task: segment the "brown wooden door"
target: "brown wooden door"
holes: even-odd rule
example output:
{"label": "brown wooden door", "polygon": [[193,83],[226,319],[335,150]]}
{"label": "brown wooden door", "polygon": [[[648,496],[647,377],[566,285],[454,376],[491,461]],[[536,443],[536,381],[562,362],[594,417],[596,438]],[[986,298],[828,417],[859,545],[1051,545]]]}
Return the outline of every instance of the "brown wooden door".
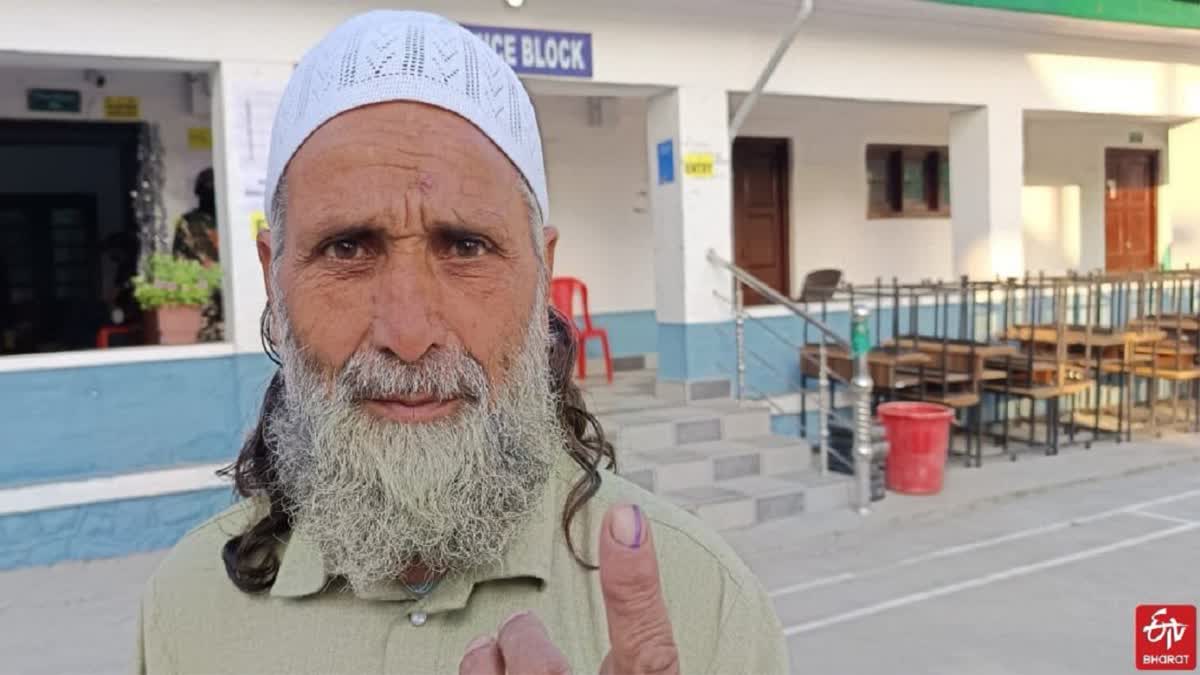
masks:
{"label": "brown wooden door", "polygon": [[1157,151],[1125,149],[1107,149],[1106,154],[1106,175],[1105,192],[1106,214],[1106,269],[1111,272],[1138,271],[1153,268],[1156,263],[1156,199],[1158,156]]}
{"label": "brown wooden door", "polygon": [[[733,155],[734,263],[785,296],[789,296],[789,168],[789,149],[787,139],[739,138],[734,141]],[[758,294],[747,291],[745,297],[746,304],[763,304],[767,301]]]}

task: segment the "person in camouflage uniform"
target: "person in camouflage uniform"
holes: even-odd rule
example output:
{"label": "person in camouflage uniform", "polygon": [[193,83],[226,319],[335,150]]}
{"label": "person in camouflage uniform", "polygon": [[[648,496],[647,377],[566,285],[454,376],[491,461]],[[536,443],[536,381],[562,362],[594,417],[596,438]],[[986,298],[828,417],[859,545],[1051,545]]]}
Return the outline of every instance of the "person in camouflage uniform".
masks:
{"label": "person in camouflage uniform", "polygon": [[[206,265],[217,264],[219,260],[219,239],[216,217],[214,175],[210,167],[197,174],[194,190],[199,202],[198,206],[181,216],[176,226],[173,247],[174,255],[196,260]],[[222,341],[223,337],[222,294],[217,290],[202,311],[205,323],[199,334],[200,342]]]}

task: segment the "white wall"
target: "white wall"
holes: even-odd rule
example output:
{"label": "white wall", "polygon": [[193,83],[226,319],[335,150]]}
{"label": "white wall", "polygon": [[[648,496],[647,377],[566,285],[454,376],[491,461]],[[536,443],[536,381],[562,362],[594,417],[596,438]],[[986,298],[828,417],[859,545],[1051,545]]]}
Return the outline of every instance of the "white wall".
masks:
{"label": "white wall", "polygon": [[943,107],[772,97],[759,102],[739,134],[743,136],[785,137],[791,140],[791,265],[792,295],[799,294],[805,274],[819,267],[841,267],[848,282],[872,284],[878,275],[886,279],[952,278],[953,268],[950,219],[943,218],[915,218],[867,219],[866,146],[875,143],[948,145],[949,108]]}
{"label": "white wall", "polygon": [[[848,0],[822,3],[774,74],[769,92],[840,98],[980,105],[1001,99],[1021,108],[1122,114],[1200,116],[1200,54],[1191,46],[1152,44],[1056,34],[1047,28],[1034,33],[1012,13],[1001,13],[1006,22],[989,21],[992,15],[967,8],[945,8],[932,3],[895,0],[855,13]],[[232,60],[291,63],[333,25],[355,13],[381,4],[372,0],[259,0],[179,0],[168,3],[145,0],[44,0],[10,4],[0,25],[0,50],[193,60]],[[737,91],[748,91],[778,41],[782,23],[793,13],[791,2],[684,3],[661,0],[531,3],[520,12],[507,11],[498,0],[411,0],[403,6],[440,11],[453,18],[477,23],[588,31],[594,34],[595,78],[598,82],[659,85],[694,84]],[[1086,22],[1093,36],[1106,31],[1103,22]],[[1056,17],[1055,26],[1069,22]]]}
{"label": "white wall", "polygon": [[587,98],[570,96],[534,96],[534,101],[542,131],[550,197],[552,222],[560,231],[554,274],[581,278],[588,286],[591,312],[654,310],[654,237],[647,192],[646,125],[646,101],[639,98],[603,98],[601,125],[589,126]]}
{"label": "white wall", "polygon": [[[188,149],[187,132],[189,127],[209,127],[211,119],[191,115],[188,95],[183,73],[122,71],[104,71],[108,81],[102,90],[84,82],[83,70],[68,70],[41,68],[0,68],[0,118],[19,119],[58,119],[68,121],[105,122],[104,96],[135,96],[139,98],[142,121],[158,122],[164,147],[165,186],[164,195],[169,227],[181,215],[196,205],[193,187],[195,176],[201,170],[212,165],[212,151],[197,151]],[[82,92],[82,114],[35,113],[27,110],[26,90],[30,88],[74,89]]]}
{"label": "white wall", "polygon": [[[861,12],[864,0],[822,2],[772,77],[768,93],[889,103],[903,101],[955,107],[1003,104],[1015,108],[1149,116],[1200,117],[1200,53],[1193,46],[1167,45],[1166,32],[1139,28],[1141,42],[1094,37],[1111,32],[1100,21],[1085,24],[1090,35],[1033,29],[1016,13],[991,14],[907,0],[887,0]],[[374,0],[264,0],[250,4],[241,0],[111,0],[41,0],[35,3],[9,3],[0,26],[0,57],[31,60],[43,54],[88,55],[219,64],[223,72],[260,66],[282,73],[335,24],[356,13],[380,5]],[[769,1],[613,0],[605,3],[533,2],[517,13],[496,0],[409,0],[404,6],[441,12],[455,19],[477,23],[592,32],[594,42],[594,80],[593,84],[704,87],[713,90],[748,91],[777,43],[782,23],[791,17],[792,4]],[[816,261],[842,260],[853,280],[869,280],[889,269],[902,276],[949,276],[953,270],[946,222],[865,221],[865,198],[828,195],[866,188],[860,148],[849,155],[827,152],[846,128],[880,128],[911,132],[915,142],[945,142],[945,122],[935,127],[922,115],[888,117],[883,125],[852,125],[853,120],[827,113],[810,131],[793,117],[774,121],[785,134],[804,128],[810,147],[794,175],[795,200],[814,205],[827,223],[852,215],[840,237],[795,238],[794,276],[799,281],[805,268]],[[249,300],[232,322],[246,324],[244,345],[253,347],[255,309]],[[622,301],[649,295],[627,292],[628,299],[597,298],[599,311],[628,307]],[[252,277],[253,249],[239,238],[246,264],[237,274]],[[172,182],[170,199],[186,198],[186,183]],[[565,257],[560,271],[571,265],[591,276],[584,261]],[[876,224],[869,249],[863,248],[867,226]],[[619,209],[628,212],[628,199],[621,199]]]}
{"label": "white wall", "polygon": [[[1027,117],[1025,127],[1025,184],[1022,201],[1024,249],[1027,268],[1033,271],[1060,272],[1071,270],[1085,271],[1105,268],[1105,149],[1113,146],[1160,150],[1160,185],[1158,195],[1158,252],[1164,251],[1172,236],[1172,211],[1169,190],[1170,181],[1167,151],[1167,125],[1133,119],[1089,116],[1069,119],[1042,118],[1035,114]],[[1129,143],[1130,132],[1143,134],[1142,143]]]}
{"label": "white wall", "polygon": [[1200,268],[1200,188],[1200,132],[1200,119],[1172,127],[1168,132],[1171,151],[1169,162],[1171,183],[1174,188],[1171,193],[1172,239],[1171,261],[1174,268],[1181,268],[1188,264],[1193,268]]}
{"label": "white wall", "polygon": [[952,244],[955,274],[979,278],[1009,277],[1022,274],[1026,268],[1023,247],[1020,210],[1023,175],[1023,118],[1021,109],[1001,102],[954,112],[949,121],[950,152],[950,176]]}

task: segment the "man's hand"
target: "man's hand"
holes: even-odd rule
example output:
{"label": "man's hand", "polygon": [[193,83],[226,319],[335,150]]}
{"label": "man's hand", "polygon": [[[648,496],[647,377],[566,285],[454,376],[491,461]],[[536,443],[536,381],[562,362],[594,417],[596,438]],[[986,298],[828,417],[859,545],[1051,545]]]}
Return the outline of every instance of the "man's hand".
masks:
{"label": "man's hand", "polygon": [[[619,505],[608,510],[601,528],[599,547],[600,582],[605,604],[611,650],[602,663],[601,675],[679,674],[678,654],[661,589],[653,541],[647,520],[637,506]],[[545,627],[535,615],[525,612],[512,616],[500,626],[497,636],[480,636],[468,646],[459,668],[460,675],[517,675],[536,674],[559,675],[571,672],[571,664],[550,640]]]}

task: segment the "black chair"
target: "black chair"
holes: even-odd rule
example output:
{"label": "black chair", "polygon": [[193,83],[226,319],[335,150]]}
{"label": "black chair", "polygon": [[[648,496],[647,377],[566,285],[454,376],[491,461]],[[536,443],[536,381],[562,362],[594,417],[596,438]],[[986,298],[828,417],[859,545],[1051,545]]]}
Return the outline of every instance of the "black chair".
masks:
{"label": "black chair", "polygon": [[831,301],[841,281],[843,271],[836,269],[818,269],[807,274],[800,294],[796,301],[802,303],[815,303]]}

